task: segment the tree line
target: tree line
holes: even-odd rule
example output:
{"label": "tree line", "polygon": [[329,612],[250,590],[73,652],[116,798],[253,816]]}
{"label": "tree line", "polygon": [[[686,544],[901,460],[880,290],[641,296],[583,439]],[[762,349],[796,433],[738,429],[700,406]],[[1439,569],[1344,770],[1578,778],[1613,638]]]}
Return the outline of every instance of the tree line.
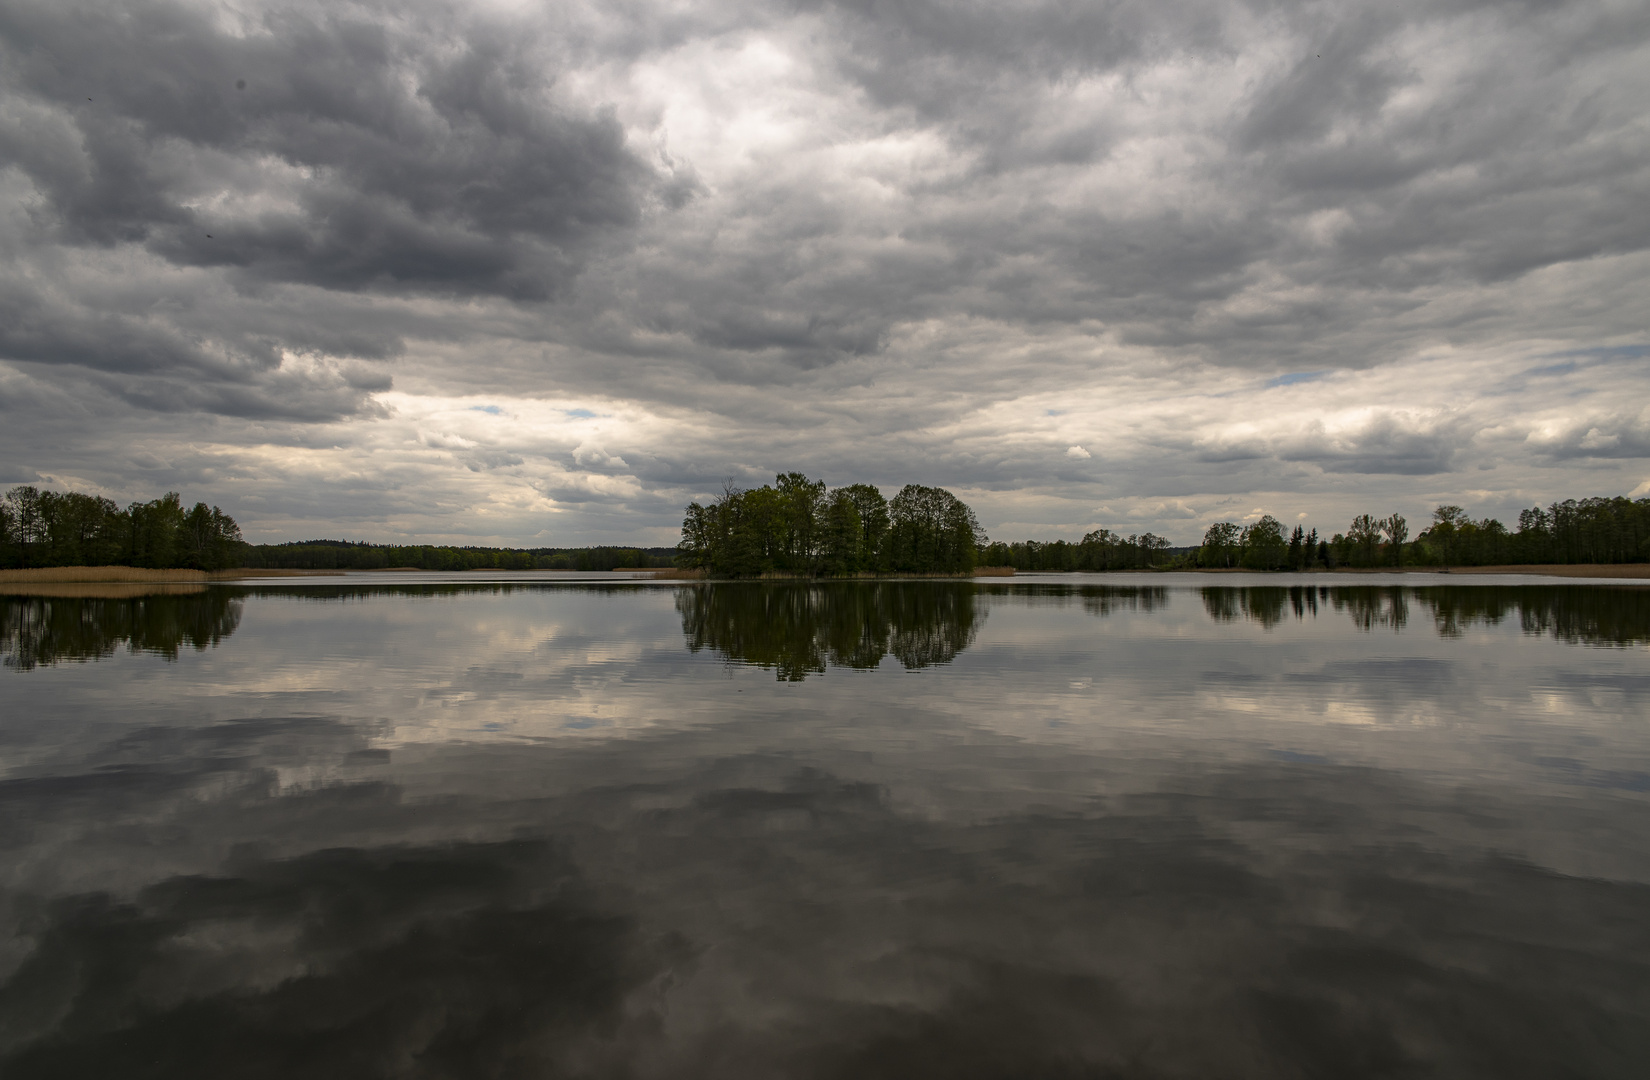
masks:
{"label": "tree line", "polygon": [[716,577],[755,577],[771,573],[818,577],[873,573],[966,574],[978,565],[1007,566],[1026,572],[1207,568],[1286,570],[1644,562],[1650,560],[1650,498],[1602,497],[1563,500],[1521,511],[1515,530],[1492,518],[1473,520],[1460,506],[1438,506],[1427,526],[1414,536],[1404,516],[1359,514],[1346,529],[1327,536],[1300,524],[1289,530],[1269,514],[1250,524],[1223,521],[1210,524],[1198,546],[1178,549],[1154,533],[1126,536],[1097,528],[1078,541],[990,543],[971,508],[944,489],[908,484],[890,500],[871,484],[852,484],[837,489],[793,471],[758,489],[729,486],[706,507],[695,502],[686,509],[680,545],[673,549],[607,545],[583,548],[514,548],[356,543],[336,539],[250,546],[232,516],[201,501],[187,508],[177,492],[122,507],[104,497],[18,486],[0,497],[0,569],[81,565],[124,565],[147,568],[332,570],[410,568],[425,570],[609,570],[625,567],[703,567]]}
{"label": "tree line", "polygon": [[143,568],[216,570],[238,565],[245,546],[235,520],[217,507],[198,502],[187,509],[176,491],[149,502],[133,502],[123,508],[107,498],[75,492],[43,491],[29,484],[12,488],[0,501],[0,569],[84,565],[123,565]]}
{"label": "tree line", "polygon": [[717,578],[743,578],[774,574],[825,576],[871,573],[967,574],[976,566],[989,542],[971,508],[945,489],[908,484],[889,500],[871,484],[853,484],[833,489],[796,471],[778,475],[774,484],[748,489],[730,484],[707,506],[694,502],[686,508],[677,564],[689,568],[704,568]]}
{"label": "tree line", "polygon": [[674,565],[674,549],[613,546],[519,549],[466,546],[412,545],[390,545],[331,540],[316,540],[283,544],[248,546],[243,565],[249,568],[316,570],[370,570],[404,568],[434,571],[505,570],[557,570],[608,571],[621,568],[667,568]]}
{"label": "tree line", "polygon": [[1378,517],[1365,513],[1354,517],[1346,530],[1327,537],[1299,525],[1289,532],[1271,515],[1244,527],[1229,521],[1211,524],[1199,547],[1180,556],[1182,565],[1210,568],[1241,568],[1255,570],[1295,570],[1351,568],[1400,568],[1406,565],[1436,567],[1640,562],[1650,560],[1650,498],[1599,497],[1562,501],[1521,511],[1515,531],[1492,517],[1474,521],[1457,505],[1437,506],[1428,525],[1412,539],[1409,522],[1400,514]]}
{"label": "tree line", "polygon": [[465,546],[375,544],[332,540],[253,545],[245,542],[235,518],[200,501],[187,509],[176,491],[149,502],[133,502],[123,508],[108,498],[76,492],[56,492],[26,485],[15,487],[0,498],[0,569],[115,565],[162,569],[222,570],[230,568],[320,570],[411,568],[425,570],[562,570],[605,571],[621,568],[668,568],[675,565],[675,549],[609,545],[581,548],[504,548]]}
{"label": "tree line", "polygon": [[1122,536],[1107,529],[1090,531],[1077,543],[1061,540],[1042,542],[992,543],[982,553],[982,565],[1009,566],[1020,572],[1094,572],[1149,569],[1169,564],[1176,554],[1169,541],[1150,532],[1139,535]]}

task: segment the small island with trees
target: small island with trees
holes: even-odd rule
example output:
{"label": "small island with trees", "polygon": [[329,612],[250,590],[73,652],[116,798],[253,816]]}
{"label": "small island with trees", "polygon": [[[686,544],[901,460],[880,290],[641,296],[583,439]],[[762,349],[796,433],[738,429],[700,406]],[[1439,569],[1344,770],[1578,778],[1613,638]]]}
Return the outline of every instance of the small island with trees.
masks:
{"label": "small island with trees", "polygon": [[962,576],[972,574],[988,542],[972,509],[946,489],[909,484],[889,500],[874,485],[859,483],[833,489],[796,471],[778,475],[774,484],[746,490],[730,484],[708,507],[695,502],[686,508],[678,563],[719,578],[885,574]]}

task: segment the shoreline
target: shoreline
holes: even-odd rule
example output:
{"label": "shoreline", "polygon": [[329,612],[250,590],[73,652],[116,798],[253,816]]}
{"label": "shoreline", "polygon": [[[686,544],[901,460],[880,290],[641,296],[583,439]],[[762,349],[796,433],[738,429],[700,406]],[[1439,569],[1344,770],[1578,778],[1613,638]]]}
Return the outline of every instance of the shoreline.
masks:
{"label": "shoreline", "polygon": [[[243,568],[215,571],[108,566],[92,567],[79,566],[0,570],[0,586],[133,585],[203,586],[210,583],[239,580],[345,576],[351,571]],[[1132,571],[1089,571],[1097,576],[1109,573],[1183,573],[1212,575],[1245,574],[1298,577],[1325,574],[1369,575],[1512,576],[1650,580],[1650,563],[1626,564],[1531,564],[1464,567],[1373,567],[1272,571],[1258,571],[1239,568],[1144,568]],[[799,574],[767,573],[752,579],[712,579],[704,569],[628,568],[609,570],[651,580],[776,582],[783,581],[954,580],[1002,579],[1018,576],[1011,567],[979,567],[970,574],[862,573],[822,578]],[[487,571],[424,571],[410,566],[359,571],[355,573],[483,573]],[[509,571],[513,573],[553,575],[592,572],[556,570]],[[1024,571],[1028,574],[1075,575],[1083,571]]]}

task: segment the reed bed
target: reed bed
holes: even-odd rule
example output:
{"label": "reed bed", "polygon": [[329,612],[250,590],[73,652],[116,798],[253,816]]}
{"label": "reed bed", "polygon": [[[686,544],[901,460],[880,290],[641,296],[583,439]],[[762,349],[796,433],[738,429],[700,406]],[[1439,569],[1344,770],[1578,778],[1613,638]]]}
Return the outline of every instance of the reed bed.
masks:
{"label": "reed bed", "polygon": [[66,566],[0,570],[0,585],[59,583],[202,583],[215,580],[305,576],[341,576],[344,572],[333,570],[316,571],[273,569],[237,569],[209,572],[187,569],[159,569],[118,566]]}

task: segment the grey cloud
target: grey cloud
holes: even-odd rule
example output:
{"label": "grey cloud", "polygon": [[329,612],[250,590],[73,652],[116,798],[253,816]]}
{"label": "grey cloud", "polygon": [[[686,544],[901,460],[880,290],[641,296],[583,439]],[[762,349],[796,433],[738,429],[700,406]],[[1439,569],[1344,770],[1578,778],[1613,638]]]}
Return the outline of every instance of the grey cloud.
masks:
{"label": "grey cloud", "polygon": [[396,14],[367,3],[328,10],[266,12],[237,36],[208,11],[157,1],[125,8],[119,20],[54,4],[14,6],[0,25],[11,72],[10,90],[64,118],[55,146],[14,128],[5,148],[45,195],[48,223],[73,243],[140,242],[175,264],[229,267],[257,276],[348,289],[379,287],[543,297],[559,289],[577,266],[577,251],[595,232],[633,224],[650,174],[624,147],[622,130],[610,116],[573,116],[549,104],[555,77],[519,32],[422,8]]}
{"label": "grey cloud", "polygon": [[885,105],[915,108],[924,116],[956,122],[962,131],[1013,137],[1007,124],[994,124],[996,110],[978,110],[983,99],[1006,99],[1025,84],[1053,83],[1076,76],[1115,69],[1128,63],[1185,49],[1224,49],[1220,5],[1193,3],[1119,3],[1084,5],[1037,3],[1009,8],[980,3],[946,3],[935,0],[896,5],[849,1],[817,5],[838,18],[846,41],[834,58]]}
{"label": "grey cloud", "polygon": [[1361,10],[1354,6],[1346,19],[1325,27],[1325,36],[1311,45],[1311,51],[1289,64],[1287,73],[1258,89],[1248,104],[1248,112],[1233,133],[1236,146],[1246,152],[1270,148],[1279,143],[1320,142],[1339,124],[1368,122],[1378,116],[1394,91],[1413,78],[1402,63],[1389,56],[1373,55],[1377,47],[1407,24],[1402,8],[1385,5]]}
{"label": "grey cloud", "polygon": [[[205,412],[230,416],[276,418],[313,422],[382,411],[370,402],[370,394],[390,388],[390,376],[361,363],[318,359],[309,364],[284,360],[282,335],[222,331],[215,337],[200,334],[198,324],[141,310],[122,311],[112,306],[75,305],[0,283],[0,355],[19,362],[89,369],[80,380],[141,409],[162,412]],[[325,334],[293,334],[298,347]]]}
{"label": "grey cloud", "polygon": [[1650,457],[1650,420],[1635,416],[1599,415],[1570,423],[1555,433],[1533,432],[1526,441],[1532,447],[1558,461],[1578,459],[1641,459]]}
{"label": "grey cloud", "polygon": [[1388,414],[1376,417],[1357,430],[1330,435],[1320,426],[1288,442],[1279,455],[1284,461],[1314,463],[1328,472],[1379,473],[1418,476],[1447,472],[1452,468],[1463,443],[1471,437],[1456,422],[1418,423]]}

